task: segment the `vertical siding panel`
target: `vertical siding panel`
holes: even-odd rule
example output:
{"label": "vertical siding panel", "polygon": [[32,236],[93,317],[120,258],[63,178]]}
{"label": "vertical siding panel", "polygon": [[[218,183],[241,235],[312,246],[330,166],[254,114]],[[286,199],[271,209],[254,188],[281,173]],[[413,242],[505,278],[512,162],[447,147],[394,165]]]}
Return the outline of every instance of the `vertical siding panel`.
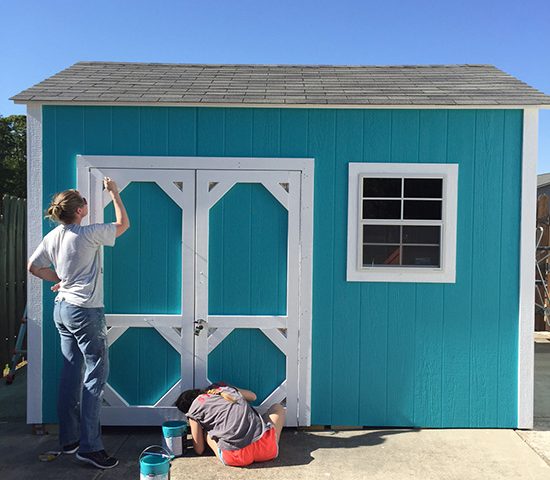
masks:
{"label": "vertical siding panel", "polygon": [[[359,423],[363,425],[378,426],[387,424],[387,387],[388,321],[388,283],[361,282],[361,318],[360,339],[361,345],[359,402],[360,400]],[[390,161],[391,145],[391,110],[371,110],[364,112],[364,119],[363,162],[385,163]]]}
{"label": "vertical siding panel", "polygon": [[253,116],[252,109],[238,108],[226,110],[225,123],[225,156],[243,156],[247,157],[252,155],[252,126]]}
{"label": "vertical siding panel", "polygon": [[[415,386],[415,398],[414,425],[441,427],[442,413],[441,409],[442,359],[442,334],[444,315],[443,284],[425,284],[419,283],[417,287],[416,323]],[[445,163],[446,159],[447,135],[447,111],[443,110],[436,111],[420,111],[419,158],[419,163]]]}
{"label": "vertical siding panel", "polygon": [[180,108],[182,107],[172,108],[167,108],[168,122],[168,146],[167,151],[168,155],[181,156],[189,156],[196,155],[196,150],[197,144],[196,140],[197,134],[197,127],[196,122],[197,112],[197,108]]}
{"label": "vertical siding panel", "polygon": [[464,427],[469,425],[470,367],[472,303],[471,304],[472,287],[471,283],[473,266],[472,260],[474,182],[475,111],[461,110],[450,110],[449,114],[448,131],[448,163],[459,164],[458,185],[457,247],[456,262],[456,283],[445,285],[445,315],[443,329],[443,379],[442,402],[442,425],[449,427]]}
{"label": "vertical siding panel", "polygon": [[[252,297],[251,272],[254,267],[252,256],[252,189],[247,185],[235,185],[231,194],[234,202],[224,202],[223,207],[224,214],[223,221],[223,234],[224,242],[233,248],[224,247],[223,252],[224,273],[223,282],[224,295],[223,302],[226,308],[226,312],[253,314],[251,309]],[[224,137],[225,141],[224,156],[251,156],[252,150],[252,109],[236,109],[225,110]],[[253,332],[250,328],[238,332],[239,346],[228,353],[226,346],[221,345],[225,355],[231,355],[235,365],[240,364],[245,384],[243,388],[250,387],[252,379],[250,365],[255,361],[253,349]]]}
{"label": "vertical siding panel", "polygon": [[334,379],[332,375],[332,348],[334,313],[334,273],[333,269],[334,255],[334,204],[335,194],[334,190],[335,156],[335,132],[336,112],[332,110],[309,110],[308,152],[315,160],[315,190],[313,271],[314,271],[312,345],[312,423],[317,424],[332,424],[332,386]]}
{"label": "vertical siding panel", "polygon": [[[389,309],[388,351],[388,423],[395,426],[404,425],[412,425],[414,421],[414,390],[415,340],[416,284],[389,283]],[[418,161],[419,133],[419,112],[415,110],[393,110],[392,115],[392,128],[391,161],[395,163],[412,163]]]}
{"label": "vertical siding panel", "polygon": [[84,121],[84,125],[83,129],[84,135],[84,152],[88,155],[107,155],[111,154],[112,148],[112,129],[111,114],[112,108],[103,106],[95,107],[90,106],[83,109]]}
{"label": "vertical siding panel", "polygon": [[221,108],[199,108],[197,111],[197,155],[202,156],[224,156],[225,126],[225,110]]}
{"label": "vertical siding panel", "polygon": [[335,215],[334,234],[334,304],[339,306],[335,311],[333,321],[337,331],[332,340],[333,357],[332,372],[333,384],[332,423],[340,425],[359,425],[359,404],[360,308],[360,283],[346,281],[347,235],[347,217],[343,212],[347,212],[348,198],[348,162],[361,162],[363,153],[363,113],[358,110],[338,110],[336,117],[336,165],[334,174],[335,188],[334,210],[343,214]]}
{"label": "vertical siding panel", "polygon": [[137,107],[112,107],[112,153],[116,155],[140,155],[140,109]]}
{"label": "vertical siding panel", "polygon": [[276,157],[280,155],[280,110],[276,109],[253,109],[253,129],[252,152],[253,156],[262,157]]}
{"label": "vertical siding panel", "polygon": [[477,111],[476,120],[476,141],[473,256],[472,301],[473,309],[471,370],[471,425],[480,427],[496,425],[497,409],[498,328],[500,312],[500,259],[502,156],[504,111]]}
{"label": "vertical siding panel", "polygon": [[414,163],[418,162],[419,156],[419,110],[392,110],[391,163]]}
{"label": "vertical siding panel", "polygon": [[[309,129],[308,110],[304,109],[290,109],[282,109],[278,110],[280,114],[280,155],[283,157],[303,157],[308,155],[308,133]],[[317,161],[315,164],[315,172],[317,168]]]}
{"label": "vertical siding panel", "polygon": [[[43,201],[44,209],[48,206],[52,196],[56,193],[67,189],[76,187],[76,155],[82,152],[84,143],[83,130],[83,107],[44,107],[44,123],[53,121],[53,127],[46,127],[44,133],[45,137],[53,134],[53,138],[44,143],[43,194]],[[55,296],[45,283],[43,290],[43,300],[44,304],[43,315],[43,341],[44,349],[43,358],[54,360],[50,363],[44,363],[43,376],[43,413],[45,422],[56,422],[57,382],[51,378],[59,379],[62,359],[59,347],[59,337],[53,321],[53,304]],[[44,225],[44,235],[57,225],[47,220]]]}
{"label": "vertical siding panel", "polygon": [[415,353],[415,299],[416,285],[404,283],[400,285],[394,284],[389,284],[388,306],[389,318],[388,345],[387,376],[387,426],[407,426],[414,425],[414,391],[415,379],[414,375]]}
{"label": "vertical siding panel", "polygon": [[168,150],[168,109],[161,107],[140,107],[140,153],[143,155],[166,155]]}
{"label": "vertical siding panel", "polygon": [[519,265],[521,218],[521,159],[522,111],[505,111],[503,160],[502,205],[501,257],[500,262],[501,273],[500,292],[501,315],[499,320],[498,395],[498,415],[497,422],[499,427],[513,428],[517,426],[517,395],[518,381],[517,377],[518,355]]}

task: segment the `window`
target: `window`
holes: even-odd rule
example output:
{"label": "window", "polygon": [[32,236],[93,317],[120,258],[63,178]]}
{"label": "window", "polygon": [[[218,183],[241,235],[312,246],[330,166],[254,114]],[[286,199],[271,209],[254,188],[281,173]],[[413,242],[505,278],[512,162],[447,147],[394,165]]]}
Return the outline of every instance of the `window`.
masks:
{"label": "window", "polygon": [[347,281],[443,282],[452,284],[455,280],[457,187],[458,166],[454,164],[393,164],[349,163],[348,247]]}

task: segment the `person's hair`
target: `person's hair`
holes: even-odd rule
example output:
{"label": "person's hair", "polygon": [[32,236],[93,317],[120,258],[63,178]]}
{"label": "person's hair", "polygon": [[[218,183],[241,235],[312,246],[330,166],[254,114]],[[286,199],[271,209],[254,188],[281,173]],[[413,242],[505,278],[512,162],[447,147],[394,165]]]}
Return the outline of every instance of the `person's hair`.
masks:
{"label": "person's hair", "polygon": [[190,389],[182,392],[176,401],[175,404],[178,409],[185,414],[188,412],[193,402],[197,397],[205,392],[205,390],[197,389]]}
{"label": "person's hair", "polygon": [[176,401],[175,404],[179,410],[185,414],[188,412],[194,400],[199,396],[205,393],[212,395],[219,395],[227,401],[234,403],[238,400],[227,392],[221,390],[221,386],[226,386],[224,385],[214,384],[203,390],[199,389],[195,389],[187,390],[180,394],[180,395]]}
{"label": "person's hair", "polygon": [[57,222],[67,224],[73,223],[76,215],[77,209],[86,206],[86,201],[77,190],[71,189],[55,194],[53,197],[49,207],[46,213],[46,217]]}

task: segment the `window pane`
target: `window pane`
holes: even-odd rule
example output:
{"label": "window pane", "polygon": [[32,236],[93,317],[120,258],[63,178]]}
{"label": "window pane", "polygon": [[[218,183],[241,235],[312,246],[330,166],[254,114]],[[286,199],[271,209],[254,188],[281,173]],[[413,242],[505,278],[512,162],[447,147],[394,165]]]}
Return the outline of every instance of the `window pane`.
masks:
{"label": "window pane", "polygon": [[411,200],[406,200],[404,203],[404,219],[434,219],[440,220],[441,218],[442,201],[433,201]]}
{"label": "window pane", "polygon": [[405,185],[404,187],[405,197],[410,198],[442,198],[442,191],[443,179],[432,179],[410,178],[405,180]]}
{"label": "window pane", "polygon": [[438,247],[405,246],[403,248],[403,265],[412,266],[425,266],[440,267],[440,248]]}
{"label": "window pane", "polygon": [[363,225],[363,243],[391,243],[395,244],[400,242],[400,226],[380,225]]}
{"label": "window pane", "polygon": [[401,200],[363,200],[363,219],[401,219]]}
{"label": "window pane", "polygon": [[398,245],[378,246],[380,245],[363,245],[363,265],[364,267],[380,265],[399,265],[400,261],[400,250]]}
{"label": "window pane", "polygon": [[440,226],[403,226],[403,243],[424,244],[440,244]]}
{"label": "window pane", "polygon": [[363,197],[394,197],[401,198],[401,178],[363,178]]}

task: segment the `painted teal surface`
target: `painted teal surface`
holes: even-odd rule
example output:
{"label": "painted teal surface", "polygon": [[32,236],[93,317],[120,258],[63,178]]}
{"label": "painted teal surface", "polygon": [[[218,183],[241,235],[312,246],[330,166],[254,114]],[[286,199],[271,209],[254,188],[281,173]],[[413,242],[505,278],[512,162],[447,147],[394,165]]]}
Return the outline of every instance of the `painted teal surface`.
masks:
{"label": "painted teal surface", "polygon": [[212,382],[222,381],[239,387],[244,386],[256,393],[257,398],[253,405],[258,405],[279,385],[283,382],[286,376],[286,359],[280,350],[258,329],[236,329],[219,345],[209,354],[208,377]]}
{"label": "painted teal surface", "polygon": [[286,315],[287,248],[288,240],[288,211],[260,184],[246,184],[242,183],[234,186],[210,209],[209,229],[209,315]]}
{"label": "painted teal surface", "polygon": [[[120,313],[179,314],[181,310],[181,248],[182,220],[181,209],[153,182],[133,182],[122,191],[121,195],[131,220],[131,227],[125,234],[118,238],[114,247],[104,249],[104,273],[105,309],[107,313]],[[180,378],[180,355],[152,328],[133,328],[123,334],[110,348],[110,370],[109,383],[132,405],[148,405],[156,403]],[[105,222],[116,220],[112,203],[105,208]]]}
{"label": "painted teal surface", "polygon": [[[56,191],[75,186],[75,154],[126,154],[311,157],[315,159],[314,260],[312,347],[312,424],[446,427],[514,427],[517,423],[517,366],[522,111],[514,110],[390,110],[163,108],[117,107],[52,107],[44,107],[44,203]],[[457,279],[455,284],[346,283],[345,278],[347,223],[347,164],[351,162],[430,162],[459,164]],[[44,422],[55,421],[56,378],[59,362],[56,332],[50,319],[51,294],[45,288],[44,357]],[[236,337],[236,352],[248,340]],[[241,364],[235,363],[235,376]]]}

